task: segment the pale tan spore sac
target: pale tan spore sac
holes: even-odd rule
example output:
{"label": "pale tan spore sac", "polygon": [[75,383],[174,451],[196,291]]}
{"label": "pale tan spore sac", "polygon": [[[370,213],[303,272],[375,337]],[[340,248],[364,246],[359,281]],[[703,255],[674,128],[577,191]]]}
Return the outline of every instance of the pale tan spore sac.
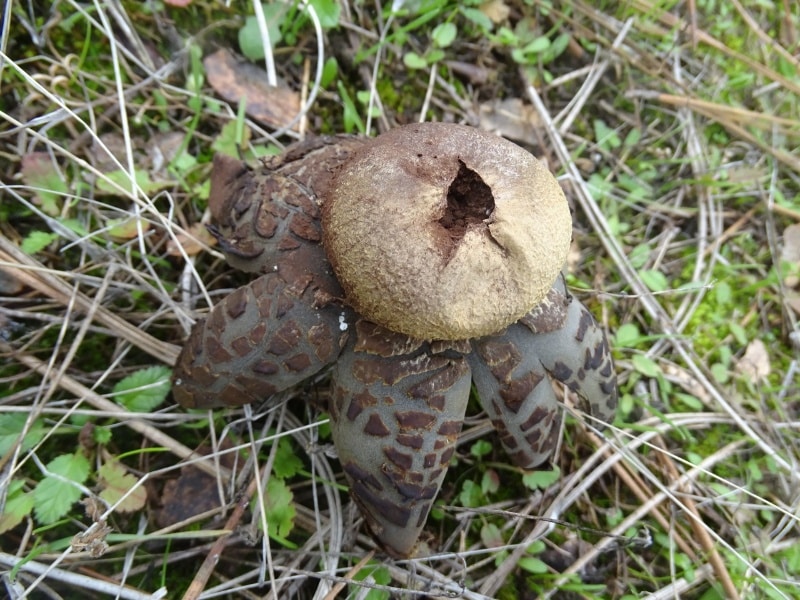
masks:
{"label": "pale tan spore sac", "polygon": [[422,339],[467,339],[496,332],[519,319],[544,298],[565,262],[572,231],[570,210],[559,184],[543,165],[521,147],[480,129],[450,124],[425,123],[407,126],[390,131],[354,152],[353,156],[339,167],[322,207],[323,231],[325,249],[350,304],[363,316],[392,330]]}

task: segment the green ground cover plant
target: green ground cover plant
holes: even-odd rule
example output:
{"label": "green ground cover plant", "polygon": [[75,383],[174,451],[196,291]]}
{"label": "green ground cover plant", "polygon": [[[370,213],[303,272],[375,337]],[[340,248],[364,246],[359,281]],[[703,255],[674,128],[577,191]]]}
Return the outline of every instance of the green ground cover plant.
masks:
{"label": "green ground cover plant", "polygon": [[[6,1],[0,24],[0,586],[9,598],[441,598],[800,598],[800,7],[789,0],[598,1],[472,0],[253,2],[243,0],[53,1]],[[496,131],[529,149],[558,175],[574,211],[574,241],[567,268],[567,283],[610,334],[621,391],[619,418],[602,432],[577,409],[570,391],[560,390],[570,414],[554,465],[527,473],[510,465],[475,401],[427,529],[431,556],[403,561],[388,560],[365,533],[330,444],[326,376],[263,405],[209,412],[183,410],[170,397],[170,370],[193,322],[247,278],[227,267],[207,230],[210,161],[217,152],[254,161],[308,135],[345,133],[372,135],[415,121],[452,121]]]}

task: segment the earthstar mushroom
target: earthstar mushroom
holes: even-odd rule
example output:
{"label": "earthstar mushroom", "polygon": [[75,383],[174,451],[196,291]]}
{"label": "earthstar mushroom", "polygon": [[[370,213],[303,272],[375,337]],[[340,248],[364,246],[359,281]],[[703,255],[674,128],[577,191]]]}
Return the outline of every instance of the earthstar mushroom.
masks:
{"label": "earthstar mushroom", "polygon": [[616,380],[605,334],[583,305],[569,295],[560,274],[571,238],[571,219],[566,199],[549,171],[520,147],[488,133],[465,126],[429,123],[404,126],[370,140],[343,135],[307,140],[253,170],[233,158],[215,158],[209,204],[214,220],[213,230],[230,264],[260,276],[221,301],[193,329],[174,371],[174,396],[184,406],[205,408],[266,400],[275,393],[298,384],[332,364],[330,413],[333,439],[353,496],[376,539],[392,557],[413,556],[428,514],[445,477],[465,415],[471,382],[513,463],[529,470],[552,458],[564,412],[552,384],[560,380],[579,396],[590,415],[606,423],[615,418]]}

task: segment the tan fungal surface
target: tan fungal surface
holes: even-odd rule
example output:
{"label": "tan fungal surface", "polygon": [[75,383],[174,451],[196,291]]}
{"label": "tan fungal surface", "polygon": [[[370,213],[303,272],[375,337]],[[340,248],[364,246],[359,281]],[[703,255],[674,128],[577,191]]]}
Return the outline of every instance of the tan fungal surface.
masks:
{"label": "tan fungal surface", "polygon": [[421,339],[464,339],[497,332],[530,311],[547,294],[564,263],[571,238],[571,215],[562,190],[545,166],[523,149],[492,134],[466,126],[430,123],[404,126],[384,134],[354,152],[333,177],[330,192],[323,197],[323,239],[327,254],[351,305],[366,318],[388,328]]}

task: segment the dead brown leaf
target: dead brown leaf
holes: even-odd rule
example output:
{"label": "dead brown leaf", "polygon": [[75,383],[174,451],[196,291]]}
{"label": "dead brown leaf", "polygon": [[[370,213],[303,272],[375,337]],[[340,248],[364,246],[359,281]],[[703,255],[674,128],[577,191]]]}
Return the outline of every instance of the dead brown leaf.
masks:
{"label": "dead brown leaf", "polygon": [[[212,510],[220,506],[220,501],[216,479],[193,465],[187,465],[182,467],[180,476],[165,483],[161,497],[161,508],[156,511],[156,521],[160,527],[165,527],[188,520],[196,515]],[[231,453],[220,454],[220,464],[231,469],[236,466],[236,457]],[[198,454],[209,455],[213,450],[207,446],[202,446],[197,449]],[[231,443],[224,443],[222,448],[231,447]]]}
{"label": "dead brown leaf", "polygon": [[535,144],[538,137],[537,132],[541,127],[541,121],[533,107],[525,103],[519,98],[506,98],[485,103],[480,106],[480,128],[497,133],[509,139],[528,144]]}
{"label": "dead brown leaf", "polygon": [[490,0],[480,5],[479,10],[491,20],[494,24],[498,24],[508,19],[510,12],[509,6],[502,0]]}
{"label": "dead brown leaf", "polygon": [[756,339],[750,342],[747,347],[745,353],[736,365],[736,371],[748,378],[755,383],[765,380],[771,372],[771,365],[766,346],[761,340]]}
{"label": "dead brown leaf", "polygon": [[789,226],[784,230],[783,241],[783,246],[781,252],[781,260],[788,268],[788,272],[784,278],[785,285],[792,288],[797,287],[800,282],[800,224],[794,224]]}
{"label": "dead brown leaf", "polygon": [[199,253],[206,247],[216,245],[216,240],[202,223],[193,223],[188,230],[188,234],[180,233],[176,235],[177,241],[170,239],[167,246],[167,253],[172,256],[182,256],[180,248],[189,256],[193,256]]}
{"label": "dead brown leaf", "polygon": [[299,93],[286,87],[270,86],[267,82],[267,74],[254,64],[238,60],[226,49],[221,49],[205,57],[203,61],[209,83],[220,96],[230,103],[238,105],[243,99],[246,103],[245,110],[248,116],[270,126],[277,127],[284,127],[299,113],[301,105]]}

